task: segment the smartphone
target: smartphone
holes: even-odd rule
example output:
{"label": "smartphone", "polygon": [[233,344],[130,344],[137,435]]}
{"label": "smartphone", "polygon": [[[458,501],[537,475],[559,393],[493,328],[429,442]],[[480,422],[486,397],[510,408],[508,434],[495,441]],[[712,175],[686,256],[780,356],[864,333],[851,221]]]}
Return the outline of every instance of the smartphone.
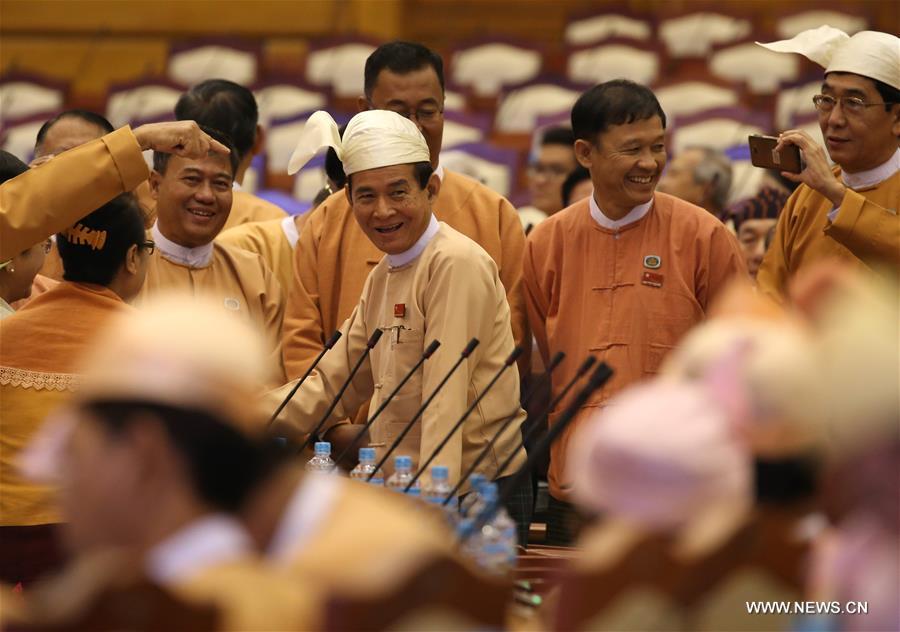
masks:
{"label": "smartphone", "polygon": [[799,147],[795,145],[787,145],[779,151],[774,151],[779,138],[769,136],[757,135],[750,135],[748,139],[751,156],[751,161],[754,166],[793,173],[800,173],[803,169]]}

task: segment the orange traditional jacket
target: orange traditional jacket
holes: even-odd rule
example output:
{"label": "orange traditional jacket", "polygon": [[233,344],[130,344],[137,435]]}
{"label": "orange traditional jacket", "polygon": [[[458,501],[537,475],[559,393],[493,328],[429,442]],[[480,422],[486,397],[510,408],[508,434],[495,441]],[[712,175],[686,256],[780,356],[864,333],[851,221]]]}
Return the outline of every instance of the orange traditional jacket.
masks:
{"label": "orange traditional jacket", "polygon": [[[832,259],[840,261],[843,265],[871,272],[873,268],[897,275],[900,267],[900,170],[881,183],[858,190],[848,188],[835,221],[831,222],[827,217],[833,206],[829,199],[803,184],[792,194],[779,217],[775,235],[758,273],[757,282],[761,291],[778,300],[784,300],[789,280],[801,270],[819,261]],[[840,175],[840,169],[835,169],[835,176]]]}
{"label": "orange traditional jacket", "polygon": [[[703,319],[712,300],[732,279],[746,279],[747,269],[736,239],[718,219],[700,208],[669,195],[656,192],[653,206],[643,218],[613,231],[601,226],[590,216],[589,197],[557,213],[534,228],[527,241],[523,275],[530,323],[545,362],[558,351],[566,352],[566,359],[552,375],[552,389],[554,398],[574,376],[580,364],[589,353],[606,362],[616,371],[612,380],[588,401],[580,416],[552,446],[549,477],[550,489],[556,498],[565,499],[569,478],[565,471],[565,458],[570,440],[585,417],[626,386],[656,374],[663,358],[688,330]],[[564,400],[550,415],[551,426],[569,402]]]}
{"label": "orange traditional jacket", "polygon": [[0,469],[0,525],[33,525],[53,523],[59,520],[50,488],[32,484],[19,475],[15,461],[49,413],[68,399],[80,382],[77,372],[94,336],[101,331],[106,319],[124,309],[132,309],[110,290],[101,286],[64,282],[32,300],[17,313],[0,322]]}
{"label": "orange traditional jacket", "polygon": [[[366,278],[384,254],[371,243],[357,223],[344,192],[339,191],[310,213],[294,253],[294,283],[289,290],[283,328],[283,356],[288,380],[300,377],[324,345],[325,340],[348,318],[360,299]],[[524,247],[524,233],[516,211],[507,200],[475,180],[445,170],[440,191],[433,207],[435,217],[478,243],[496,263],[510,306],[513,335],[517,344],[530,348],[521,286],[522,258]]]}
{"label": "orange traditional jacket", "polygon": [[100,138],[72,149],[0,185],[0,261],[8,260],[53,234],[69,227],[119,194],[134,189],[149,177],[149,170],[142,156],[141,149],[129,127],[125,126]]}

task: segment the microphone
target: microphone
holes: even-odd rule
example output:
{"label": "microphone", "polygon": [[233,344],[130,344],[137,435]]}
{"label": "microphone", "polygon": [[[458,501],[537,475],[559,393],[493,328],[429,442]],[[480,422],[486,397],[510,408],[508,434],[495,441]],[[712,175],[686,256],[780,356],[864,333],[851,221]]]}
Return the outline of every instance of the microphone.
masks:
{"label": "microphone", "polygon": [[[517,409],[506,418],[498,431],[483,449],[466,472],[462,475],[457,483],[441,504],[445,507],[453,499],[466,480],[473,474],[478,466],[487,456],[491,449],[518,415],[520,409]],[[549,381],[552,373],[565,357],[565,352],[559,351],[554,355],[541,378],[534,383],[522,402],[522,408],[525,408],[538,391],[538,387]],[[518,447],[514,448],[513,454],[517,453]],[[498,470],[498,475],[502,470]]]}
{"label": "microphone", "polygon": [[[590,369],[596,363],[596,358],[592,355],[588,355],[577,371],[575,375],[566,385],[557,397],[552,400],[535,418],[539,421],[544,420],[550,412],[564,399],[574,386]],[[529,430],[523,439],[522,446],[526,445],[529,441],[535,437],[542,428],[541,424],[535,423]],[[512,462],[520,448],[518,448],[509,454],[506,459],[497,470],[498,473],[506,471],[506,469]]]}
{"label": "microphone", "polygon": [[593,371],[585,386],[581,389],[572,402],[564,411],[557,422],[550,429],[528,456],[526,462],[513,476],[509,484],[498,498],[497,503],[487,507],[470,523],[464,526],[460,535],[460,543],[464,542],[489,521],[498,507],[505,506],[518,488],[536,465],[538,458],[548,451],[554,442],[571,423],[591,395],[612,377],[613,371],[606,362],[601,362]]}
{"label": "microphone", "polygon": [[517,358],[521,355],[524,349],[520,346],[516,346],[512,352],[506,359],[501,367],[487,385],[457,421],[446,436],[438,445],[410,481],[404,490],[405,493],[412,487],[438,454],[446,445],[454,434],[463,424],[467,418],[496,383],[505,371],[516,362]]}
{"label": "microphone", "polygon": [[298,454],[304,450],[321,429],[340,401],[344,393],[374,346],[375,346],[383,334],[383,330],[377,327],[373,332],[367,343],[364,351],[355,364],[330,405],[320,420],[297,451]]}
{"label": "microphone", "polygon": [[425,361],[430,358],[440,345],[439,341],[435,339],[430,344],[425,350],[420,358],[402,380],[398,384],[367,421],[359,432],[350,443],[334,461],[339,464],[345,456],[352,451],[382,412],[399,391],[421,366]]}
{"label": "microphone", "polygon": [[373,475],[381,469],[388,459],[411,429],[414,424],[421,416],[427,407],[465,359],[467,359],[474,350],[479,344],[478,338],[472,338],[460,354],[460,356],[438,385],[426,399],[407,424],[381,459],[377,464],[374,470],[367,479],[367,481],[371,479]]}
{"label": "microphone", "polygon": [[302,384],[308,377],[328,350],[330,350],[338,341],[342,335],[340,331],[336,330],[332,335],[318,355],[303,375],[297,382],[286,397],[277,408],[268,421],[267,426],[271,426],[285,407],[290,402],[297,391]]}

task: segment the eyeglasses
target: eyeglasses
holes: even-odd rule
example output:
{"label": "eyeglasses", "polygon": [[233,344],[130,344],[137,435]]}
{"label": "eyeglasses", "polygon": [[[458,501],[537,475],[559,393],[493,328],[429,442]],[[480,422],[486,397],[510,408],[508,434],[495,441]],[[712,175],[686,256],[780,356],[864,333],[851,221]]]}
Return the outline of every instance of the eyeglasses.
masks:
{"label": "eyeglasses", "polygon": [[540,176],[552,179],[562,179],[568,176],[569,170],[560,165],[552,165],[540,163],[533,163],[528,166],[528,172],[531,177]]}
{"label": "eyeglasses", "polygon": [[155,242],[151,240],[145,240],[140,246],[147,251],[148,255],[152,255],[155,250],[156,246]]}
{"label": "eyeglasses", "polygon": [[[432,122],[442,115],[444,111],[443,107],[431,106],[424,106],[411,111],[407,109],[401,109],[385,108],[406,118],[422,124],[426,124]],[[376,107],[369,101],[371,107]]]}
{"label": "eyeglasses", "polygon": [[869,107],[891,105],[895,103],[884,102],[878,103],[868,103],[858,97],[844,96],[838,98],[828,95],[818,94],[813,97],[813,102],[816,108],[822,112],[831,112],[837,103],[839,102],[844,113],[854,115],[861,115]]}

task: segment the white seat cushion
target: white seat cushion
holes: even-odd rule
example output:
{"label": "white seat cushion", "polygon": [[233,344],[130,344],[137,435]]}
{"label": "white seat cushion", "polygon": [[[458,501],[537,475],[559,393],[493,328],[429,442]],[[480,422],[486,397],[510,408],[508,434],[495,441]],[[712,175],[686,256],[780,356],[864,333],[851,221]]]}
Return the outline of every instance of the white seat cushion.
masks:
{"label": "white seat cushion", "polygon": [[538,84],[511,91],[503,99],[497,111],[495,119],[495,128],[500,132],[530,134],[536,125],[538,116],[553,114],[570,110],[580,95],[579,92],[552,84]]}
{"label": "white seat cushion", "polygon": [[665,20],[660,24],[659,34],[671,56],[677,58],[706,56],[715,44],[721,44],[731,42],[747,36],[751,33],[750,21],[720,14],[705,12],[698,12],[676,18]]}
{"label": "white seat cushion", "polygon": [[567,76],[570,81],[581,83],[599,83],[613,79],[624,77],[641,84],[650,84],[656,80],[659,72],[659,59],[655,52],[621,44],[611,44],[574,52],[569,57],[567,67]]}
{"label": "white seat cushion", "polygon": [[250,85],[257,80],[257,56],[253,52],[216,45],[206,45],[175,53],[169,58],[167,75],[173,80],[188,86],[210,79],[226,79],[242,85]]}
{"label": "white seat cushion", "polygon": [[625,37],[642,40],[650,39],[652,32],[651,25],[645,21],[618,14],[607,14],[594,16],[571,22],[566,27],[564,37],[565,43],[572,46],[589,44],[615,37]]}
{"label": "white seat cushion", "polygon": [[482,95],[497,94],[503,87],[524,82],[535,78],[540,72],[542,61],[541,55],[536,51],[500,43],[477,46],[457,52],[453,57],[452,72],[453,81],[457,84],[471,87],[475,93]]}

